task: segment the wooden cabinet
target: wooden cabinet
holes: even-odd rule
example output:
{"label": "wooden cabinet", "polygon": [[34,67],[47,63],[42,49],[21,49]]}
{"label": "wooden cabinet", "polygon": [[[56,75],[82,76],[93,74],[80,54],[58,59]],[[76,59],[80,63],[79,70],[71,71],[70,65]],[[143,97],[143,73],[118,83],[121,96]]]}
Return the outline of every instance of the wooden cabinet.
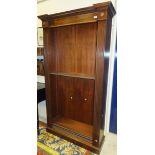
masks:
{"label": "wooden cabinet", "polygon": [[106,102],[109,56],[112,17],[116,14],[111,2],[102,3],[96,4],[90,7],[70,11],[49,15],[45,15],[39,16],[43,23],[44,39],[45,69],[46,90],[47,108],[47,131],[53,133],[74,143],[97,153],[99,152],[104,139],[105,106]]}

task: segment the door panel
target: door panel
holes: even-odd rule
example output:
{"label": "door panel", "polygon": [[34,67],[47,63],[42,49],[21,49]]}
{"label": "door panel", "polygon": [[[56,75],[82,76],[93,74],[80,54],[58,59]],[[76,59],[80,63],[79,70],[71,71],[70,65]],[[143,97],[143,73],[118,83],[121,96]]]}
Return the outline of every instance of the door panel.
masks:
{"label": "door panel", "polygon": [[[50,82],[49,80],[50,85],[49,94],[48,95],[50,96],[50,100],[48,101],[51,103],[47,103],[50,108],[48,108],[48,112],[52,117],[52,118],[57,116],[59,111],[58,112],[57,99],[56,101],[57,97],[57,91],[56,87],[57,89],[56,83],[57,85],[57,76],[55,75],[50,75]],[[52,121],[51,119],[50,121]]]}
{"label": "door panel", "polygon": [[57,102],[58,102],[57,104],[59,105],[59,109],[61,116],[66,117],[70,117],[71,113],[71,109],[70,109],[72,104],[71,103],[71,98],[72,100],[71,96],[73,96],[72,78],[68,77],[60,76],[58,76],[57,87]]}
{"label": "door panel", "polygon": [[59,111],[63,117],[67,117],[74,120],[80,121],[85,123],[92,124],[93,106],[93,101],[94,97],[93,93],[94,89],[94,80],[85,79],[79,78],[68,77],[62,76],[58,76],[58,79],[57,84],[58,82],[57,91],[57,99],[59,107]]}
{"label": "door panel", "polygon": [[84,122],[89,122],[89,124],[92,124],[93,122],[93,107],[94,103],[93,105],[94,101],[94,80],[88,80],[90,81],[86,80],[88,81],[85,80],[83,88],[83,95],[82,102],[82,106],[81,110],[82,108],[82,113],[86,114],[85,115],[84,119],[83,117]]}

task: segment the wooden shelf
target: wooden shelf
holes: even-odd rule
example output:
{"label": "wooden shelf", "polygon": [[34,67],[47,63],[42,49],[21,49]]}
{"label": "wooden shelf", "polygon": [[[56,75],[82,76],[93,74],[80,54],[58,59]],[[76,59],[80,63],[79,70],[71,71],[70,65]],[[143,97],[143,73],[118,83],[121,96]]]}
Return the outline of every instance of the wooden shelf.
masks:
{"label": "wooden shelf", "polygon": [[95,77],[94,76],[90,76],[81,74],[74,74],[60,73],[51,73],[49,74],[61,76],[75,77],[80,78],[91,79],[95,79]]}
{"label": "wooden shelf", "polygon": [[54,125],[56,127],[62,128],[62,129],[66,131],[66,130],[71,133],[76,134],[74,135],[79,134],[77,135],[85,138],[89,140],[92,140],[92,129],[93,129],[92,125],[91,125],[77,121],[64,117],[59,117],[61,118],[57,118],[52,125]]}

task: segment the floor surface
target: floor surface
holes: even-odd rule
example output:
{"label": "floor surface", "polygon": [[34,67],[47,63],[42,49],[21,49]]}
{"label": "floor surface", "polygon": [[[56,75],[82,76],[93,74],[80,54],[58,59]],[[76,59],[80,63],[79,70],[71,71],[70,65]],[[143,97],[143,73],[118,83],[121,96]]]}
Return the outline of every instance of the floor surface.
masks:
{"label": "floor surface", "polygon": [[105,141],[102,147],[102,149],[100,155],[116,155],[117,153],[117,135],[112,133],[107,133],[106,138],[105,136]]}

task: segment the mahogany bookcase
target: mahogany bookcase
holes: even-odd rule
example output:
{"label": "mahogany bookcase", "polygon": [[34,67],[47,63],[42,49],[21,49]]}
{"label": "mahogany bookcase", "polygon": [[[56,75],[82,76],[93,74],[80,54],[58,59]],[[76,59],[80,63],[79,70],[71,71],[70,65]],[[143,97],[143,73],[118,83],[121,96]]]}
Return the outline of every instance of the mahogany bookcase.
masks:
{"label": "mahogany bookcase", "polygon": [[47,111],[47,131],[48,131],[63,138],[94,152],[99,153],[104,139],[104,129],[106,101],[107,87],[108,73],[111,32],[112,18],[115,14],[115,10],[111,2],[107,2],[103,3],[99,3],[89,7],[50,15],[42,15],[38,17],[42,22],[44,40],[45,74],[46,89]]}

